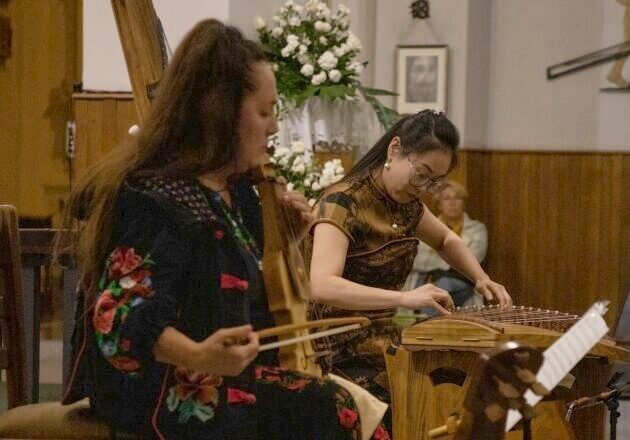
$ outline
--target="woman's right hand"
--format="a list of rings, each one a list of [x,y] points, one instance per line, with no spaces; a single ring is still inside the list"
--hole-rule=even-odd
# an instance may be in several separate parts
[[[451,313],[446,309],[454,309],[454,304],[450,294],[446,291],[431,284],[425,284],[411,291],[402,292],[402,302],[401,306],[413,310],[425,307],[430,307],[444,315]]]
[[[206,339],[196,344],[195,352],[190,360],[190,369],[207,372],[222,376],[237,376],[256,358],[259,348],[259,340],[251,325],[219,329]]]

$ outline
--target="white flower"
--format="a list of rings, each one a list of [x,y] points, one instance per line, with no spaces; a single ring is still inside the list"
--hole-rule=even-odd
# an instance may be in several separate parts
[[[351,50],[360,51],[362,50],[362,45],[360,40],[354,33],[350,32],[347,41],[347,43]]]
[[[287,7],[294,7],[295,5],[293,1],[294,0],[288,0],[285,4],[284,6]]]
[[[294,141],[291,146],[291,150],[296,154],[301,154],[305,152],[306,150],[306,148],[303,142],[299,141]]]
[[[338,7],[338,13],[341,15],[348,15],[350,12],[349,8],[342,4],[341,3]]]
[[[319,39],[320,44],[325,45],[329,42],[328,41],[326,37],[322,36]]]
[[[302,42],[303,42],[304,45],[308,47],[312,42],[311,41],[309,38],[304,38]]]
[[[310,207],[313,207],[315,205],[316,201],[316,199],[314,198],[312,198],[308,200],[308,203]]]
[[[336,46],[332,48],[333,51],[336,57],[342,57],[346,52],[346,47],[343,47],[346,45],[342,45],[342,47]]]
[[[322,21],[316,21],[314,25],[316,31],[323,32],[325,33],[330,32],[332,28],[330,24]]]
[[[306,65],[305,64],[309,63],[310,59],[308,55],[304,54],[300,54],[297,56],[297,60],[301,63],[300,64]]]
[[[285,156],[287,156],[291,154],[291,150],[289,148],[285,147],[278,147],[280,148],[276,148],[274,153],[274,157],[281,158]]]
[[[294,183],[290,182],[288,183],[287,183],[286,187],[287,191],[293,191],[294,189]]]
[[[290,47],[288,45],[281,50],[281,55],[286,58],[289,57],[292,51]]]
[[[320,187],[324,188],[328,186],[332,183],[332,176],[328,176],[322,175],[322,176],[319,181],[319,183]]]
[[[359,74],[364,70],[364,66],[359,62],[355,61],[352,61],[352,62],[348,64],[348,69],[353,71],[357,74]]]
[[[304,186],[306,187],[310,187],[311,185],[311,180],[309,178],[305,178],[303,182]]]
[[[294,5],[293,8],[297,13],[301,13],[303,10],[303,6],[299,5]]]
[[[334,176],[334,168],[326,167],[322,170],[322,178],[326,177],[329,178]]]
[[[294,34],[289,34],[287,37],[287,43],[293,47],[296,48],[299,46],[299,37]]]
[[[310,64],[304,64],[299,72],[303,75],[307,77],[309,77],[313,75],[314,69],[312,65]]]
[[[299,174],[302,173],[304,173],[306,170],[304,163],[301,163],[295,164],[295,162],[291,168],[291,172],[292,171]]]
[[[260,17],[256,17],[255,22],[255,26],[257,30],[260,30],[266,27],[266,22]]]
[[[304,44],[300,44],[298,49],[300,54],[305,54],[307,51],[308,50],[306,45]]]
[[[311,189],[314,191],[318,191],[322,189],[321,185],[317,182],[313,182],[311,186]]]
[[[272,66],[271,65],[273,71],[276,72],[279,70],[279,67],[277,63],[273,63]]]
[[[329,8],[325,5],[324,6],[323,4],[324,8],[322,8],[317,12],[317,16],[327,20],[328,19],[330,18],[331,14],[331,12]]]
[[[283,20],[282,19],[279,15],[278,17],[278,15],[274,15],[272,18],[273,21],[277,23]]]
[[[326,51],[319,57],[318,62],[319,66],[323,69],[326,70],[330,70],[336,67],[338,60],[333,54],[332,52],[328,51]]]
[[[332,82],[336,83],[339,82],[342,77],[342,75],[340,71],[336,69],[332,69],[328,74],[328,76]]]
[[[331,178],[331,183],[336,183],[342,179],[344,177],[343,174],[337,174]]]
[[[275,27],[272,31],[272,35],[275,37],[279,37],[281,36],[283,32],[283,28],[281,27]]]
[[[326,81],[327,77],[326,73],[323,71],[322,71],[312,77],[311,82],[314,85],[319,85]]]
[[[136,284],[136,282],[129,276],[125,276],[119,280],[120,287],[124,289],[129,289],[133,288]]]
[[[300,25],[301,21],[299,17],[295,16],[289,19],[289,24],[292,26],[296,27]]]
[[[317,10],[318,8],[319,2],[320,4],[319,0],[309,0],[305,6],[305,7],[307,10],[308,11],[313,12]]]

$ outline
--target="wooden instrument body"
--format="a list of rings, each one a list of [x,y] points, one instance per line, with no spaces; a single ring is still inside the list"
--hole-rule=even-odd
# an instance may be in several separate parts
[[[297,241],[291,239],[291,227],[284,221],[286,214],[279,200],[280,186],[273,181],[275,174],[271,165],[263,165],[257,172],[258,190],[262,205],[265,242],[263,253],[264,283],[270,311],[274,318],[276,326],[305,323],[307,319],[307,304],[310,297],[310,286],[302,254]],[[321,370],[315,361],[315,351],[310,341],[305,341],[297,344],[280,347],[279,358],[281,366],[321,377]],[[280,336],[280,340],[309,333],[307,329],[296,333]]]
[[[402,332],[402,347],[389,350],[385,356],[392,395],[394,436],[397,440],[426,439],[429,430],[441,426],[450,415],[461,411],[464,396],[470,381],[470,373],[479,352],[487,351],[506,341],[516,341],[543,350],[557,340],[563,334],[556,331],[516,324],[485,323],[449,318],[440,318],[411,326]],[[611,371],[611,360],[630,362],[630,352],[609,341],[601,341],[571,372],[576,378],[574,386],[560,398],[556,395],[536,406],[537,414],[532,423],[533,438],[574,439],[601,439],[603,434],[604,408],[600,406],[586,409],[568,425],[564,420],[566,402],[585,395],[592,395],[602,391],[605,387]],[[510,439],[522,438],[521,432],[510,432],[505,438]]]

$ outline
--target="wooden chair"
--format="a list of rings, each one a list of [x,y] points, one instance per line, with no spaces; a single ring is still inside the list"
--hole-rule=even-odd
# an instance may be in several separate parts
[[[22,322],[24,315],[23,304],[23,293],[21,285],[21,252],[16,209],[12,206],[0,205],[0,368],[7,371],[7,394],[9,410],[0,415],[0,439],[71,439],[96,440],[118,438],[136,438],[128,435],[114,435],[107,424],[94,418],[87,399],[65,407],[58,402],[27,404],[26,382],[26,352],[24,331]]]

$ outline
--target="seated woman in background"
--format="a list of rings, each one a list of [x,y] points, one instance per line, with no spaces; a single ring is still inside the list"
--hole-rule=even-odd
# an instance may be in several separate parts
[[[335,336],[319,348],[331,351],[325,365],[336,374],[352,379],[382,400],[389,401],[388,381],[382,352],[399,331],[392,321],[398,307],[417,309],[429,306],[445,314],[454,305],[448,292],[430,284],[408,291],[400,291],[412,267],[419,240],[434,248],[442,257],[474,283],[478,291],[502,304],[511,304],[511,299],[503,286],[490,279],[466,244],[427,209],[421,200],[422,194],[437,194],[443,189],[445,176],[455,167],[459,135],[457,129],[441,110],[426,110],[404,117],[392,127],[340,182],[327,189],[317,205],[315,225],[307,241],[307,257],[310,251],[310,275],[312,295],[315,302],[312,308],[313,317],[322,318],[353,315],[368,316],[373,324],[364,331]]]
[[[443,190],[435,196],[437,203],[438,219],[444,223],[452,231],[459,236],[471,251],[480,264],[486,257],[488,239],[486,226],[479,221],[470,219],[465,210],[465,205],[468,195],[466,188],[457,182],[448,180]],[[413,269],[407,280],[404,290],[411,290],[427,283],[431,283],[436,286],[449,292],[456,306],[461,306],[468,302],[474,300],[474,285],[464,276],[449,266],[433,248],[422,242],[418,246],[418,253],[414,261]],[[423,312],[430,315],[435,313],[431,309],[425,308]]]

